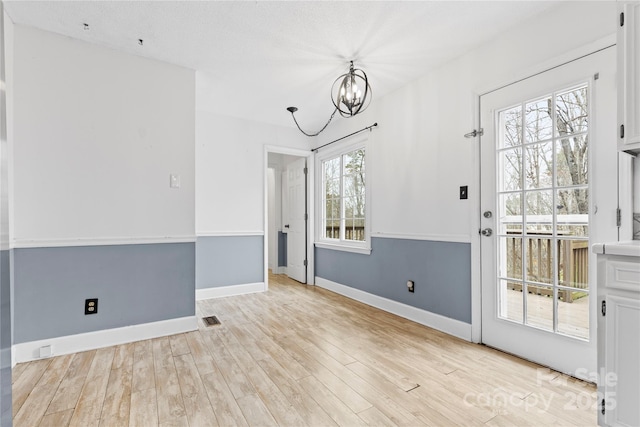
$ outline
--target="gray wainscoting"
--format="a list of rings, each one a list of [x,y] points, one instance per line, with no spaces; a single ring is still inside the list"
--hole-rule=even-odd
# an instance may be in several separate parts
[[[249,236],[214,236],[198,237],[196,245],[196,288],[198,289],[264,282],[264,272],[263,268],[264,258],[264,241],[262,235],[253,235]]]
[[[315,275],[328,280],[379,296],[470,324],[471,320],[471,251],[469,243],[461,243],[385,238],[372,238],[372,253],[368,255],[319,248],[315,248]],[[415,293],[408,293],[406,284],[407,280],[413,280],[415,284]]]
[[[287,267],[287,234],[280,231],[278,233],[278,267]]]
[[[13,249],[15,344],[56,337],[140,324],[195,315],[195,243],[164,243],[126,245]],[[84,303],[87,298],[98,298],[98,314],[84,315]]]
[[[12,399],[11,352],[11,336],[12,328],[10,303],[11,299],[10,292],[10,250],[4,250],[0,252],[0,426],[10,426],[12,422]]]

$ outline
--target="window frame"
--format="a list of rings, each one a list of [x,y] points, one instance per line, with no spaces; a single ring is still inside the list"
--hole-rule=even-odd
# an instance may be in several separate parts
[[[371,155],[369,147],[369,133],[362,135],[357,135],[341,142],[331,147],[324,148],[316,153],[315,159],[316,183],[316,237],[315,246],[319,248],[344,251],[369,255],[371,251],[371,184]],[[344,228],[341,217],[340,239],[329,239],[325,237],[325,217],[326,207],[324,203],[324,194],[325,188],[323,162],[339,157],[359,149],[365,149],[365,172],[366,176],[364,184],[365,194],[365,207],[364,212],[365,220],[363,241],[345,240],[343,233]],[[342,202],[344,198],[342,181],[343,167],[341,159],[341,169],[340,173],[341,179],[340,189],[341,213],[343,209]]]

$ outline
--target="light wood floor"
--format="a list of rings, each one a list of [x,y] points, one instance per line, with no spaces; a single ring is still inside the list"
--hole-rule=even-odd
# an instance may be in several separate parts
[[[216,315],[223,325],[205,327],[203,322],[198,331],[16,365],[13,372],[14,426],[227,426],[283,426],[430,425],[596,425],[596,387],[491,349],[463,341],[318,288],[301,285],[280,276],[270,276],[270,292],[198,302],[197,316]]]

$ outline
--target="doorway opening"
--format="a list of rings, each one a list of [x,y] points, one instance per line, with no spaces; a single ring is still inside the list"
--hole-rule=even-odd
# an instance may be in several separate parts
[[[266,147],[265,152],[265,222],[264,273],[266,288],[268,289],[269,274],[281,274],[304,284],[313,284],[313,199],[311,195],[312,183],[312,153],[302,150],[288,149],[280,147]]]

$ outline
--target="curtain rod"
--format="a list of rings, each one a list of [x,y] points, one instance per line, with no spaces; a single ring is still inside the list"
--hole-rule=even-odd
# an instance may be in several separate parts
[[[318,147],[315,148],[310,151],[315,152],[316,152],[320,149],[327,146],[344,139],[349,137],[367,130],[370,130],[378,125],[377,122],[373,124],[360,130],[354,132],[348,135],[342,137]]]

